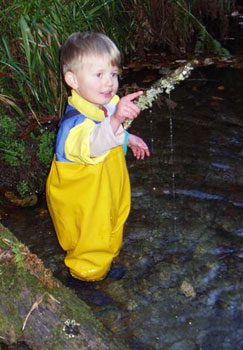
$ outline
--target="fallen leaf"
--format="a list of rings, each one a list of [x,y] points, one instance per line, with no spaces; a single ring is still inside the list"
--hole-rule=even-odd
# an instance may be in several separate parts
[[[147,76],[146,76],[144,80],[141,82],[146,83],[151,83],[152,82],[157,78],[153,75],[149,75]]]
[[[48,213],[47,209],[43,208],[39,208],[38,211],[39,217],[43,217]]]
[[[223,101],[224,99],[224,98],[217,96],[211,96],[212,100],[217,101]]]
[[[183,281],[180,287],[180,289],[185,296],[189,298],[194,298],[196,295],[196,293],[193,287],[189,282],[185,281]]]
[[[210,58],[205,58],[204,61],[204,65],[210,65],[214,64],[214,61]]]
[[[4,195],[11,203],[17,206],[25,207],[34,206],[38,201],[38,199],[36,195],[34,194],[26,197],[22,199],[18,197],[14,193],[10,191],[6,191]]]

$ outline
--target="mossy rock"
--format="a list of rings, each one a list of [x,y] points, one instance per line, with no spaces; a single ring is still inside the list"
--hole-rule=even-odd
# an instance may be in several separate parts
[[[50,271],[46,269],[40,259],[32,253],[12,235],[12,233],[0,224],[0,338],[3,343],[11,346],[21,341],[26,343],[31,349],[40,350],[88,350],[86,349],[95,350],[128,350],[128,348],[118,340],[114,338],[113,334],[107,332],[101,323],[97,320],[88,306],[74,294],[71,290],[64,286],[51,275]]]

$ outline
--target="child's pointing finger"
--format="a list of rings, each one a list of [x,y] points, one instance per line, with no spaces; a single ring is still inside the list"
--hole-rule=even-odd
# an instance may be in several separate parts
[[[132,101],[143,94],[143,91],[140,91],[136,92],[126,95],[124,98],[130,101]]]

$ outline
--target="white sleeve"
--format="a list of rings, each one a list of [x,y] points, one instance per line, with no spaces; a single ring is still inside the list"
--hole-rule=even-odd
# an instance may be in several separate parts
[[[101,155],[105,153],[110,150],[110,149],[115,147],[120,146],[123,144],[125,136],[125,132],[121,124],[115,135],[110,124],[110,117],[106,117],[103,121],[95,126],[90,135],[90,156],[92,157],[96,157]]]

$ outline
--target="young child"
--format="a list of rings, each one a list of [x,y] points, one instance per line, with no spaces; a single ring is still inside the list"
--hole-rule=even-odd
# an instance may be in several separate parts
[[[71,95],[68,99],[68,104],[64,115],[60,121],[56,145],[56,150],[48,178],[46,191],[47,195],[47,203],[61,247],[66,251],[65,263],[73,277],[85,281],[93,281],[103,279],[109,271],[113,260],[119,253],[123,238],[123,227],[130,210],[130,184],[124,154],[126,147],[130,147],[135,157],[140,160],[149,155],[148,147],[142,139],[125,131],[122,124],[127,118],[132,119],[136,118],[141,110],[132,101],[141,95],[141,91],[130,94],[119,99],[117,95],[120,54],[115,44],[105,34],[88,32],[71,34],[61,49],[60,59],[65,81],[71,89]]]

